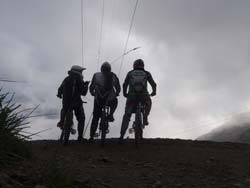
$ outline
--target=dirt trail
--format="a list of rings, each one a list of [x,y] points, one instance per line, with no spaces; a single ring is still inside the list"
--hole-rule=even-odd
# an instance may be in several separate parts
[[[32,150],[33,154],[32,160],[26,162],[20,166],[19,170],[25,174],[29,174],[29,171],[38,171],[48,164],[52,165],[57,164],[62,169],[72,175],[77,183],[76,187],[109,188],[211,188],[250,188],[250,145],[242,144],[203,142],[183,140],[157,139],[150,139],[144,141],[137,150],[132,142],[128,142],[123,145],[118,145],[116,140],[109,140],[109,143],[102,149],[98,143],[90,144],[79,144],[75,142],[70,143],[66,148],[56,141],[40,141],[30,142],[30,146]],[[40,183],[33,180],[29,187]],[[43,176],[41,172],[32,172],[33,174],[37,173],[37,176]],[[25,175],[30,177],[31,175]]]

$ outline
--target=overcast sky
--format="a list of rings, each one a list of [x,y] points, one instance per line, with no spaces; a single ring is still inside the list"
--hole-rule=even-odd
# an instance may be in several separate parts
[[[151,72],[158,86],[157,91],[157,96],[153,98],[152,112],[149,119],[151,125],[144,130],[147,137],[165,137],[194,139],[199,136],[222,124],[225,118],[232,117],[236,114],[250,111],[250,88],[249,84],[250,68],[250,1],[245,0],[139,0],[134,22],[128,45],[128,49],[140,46],[141,48],[125,56],[119,82],[123,83],[126,73],[131,70],[134,59],[142,58],[145,62],[145,68]],[[0,0],[0,77],[13,80],[25,81],[25,84],[1,83],[5,91],[11,91],[16,93],[16,101],[26,107],[31,107],[40,104],[37,114],[52,113],[59,113],[61,106],[61,101],[56,97],[57,89],[70,67],[75,64],[82,65],[81,52],[81,1],[55,0]],[[102,0],[83,0],[83,43],[84,65],[87,69],[84,73],[85,80],[90,80],[94,72],[98,71],[98,51],[101,32],[100,64],[104,61],[111,61],[122,54],[125,44],[133,11],[136,0],[104,0],[104,20],[101,34]],[[48,128],[53,128],[43,134],[38,139],[58,138],[60,131],[56,126],[59,116],[35,118],[31,120],[31,133]],[[119,98],[119,106],[115,115],[116,120],[111,126],[110,137],[118,137],[125,104],[122,94]],[[89,94],[85,100],[89,103],[84,106],[88,122],[93,106],[93,99]],[[121,61],[117,61],[112,67],[113,71],[118,74]],[[88,129],[85,137],[89,136]]]

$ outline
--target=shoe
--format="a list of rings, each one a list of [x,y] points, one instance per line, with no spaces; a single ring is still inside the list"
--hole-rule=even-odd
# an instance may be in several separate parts
[[[114,118],[113,115],[109,115],[108,118],[109,123],[110,122],[114,122]]]
[[[149,117],[145,116],[143,118],[143,123],[145,126],[149,125],[148,118]]]

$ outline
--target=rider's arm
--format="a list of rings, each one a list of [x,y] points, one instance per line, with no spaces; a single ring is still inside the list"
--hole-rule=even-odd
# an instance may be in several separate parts
[[[81,79],[80,81],[80,85],[81,89],[80,87],[81,93],[81,95],[86,96],[87,95],[89,82],[87,80],[85,83],[83,79]]]
[[[65,78],[58,89],[57,96],[57,97],[62,98],[63,93],[63,89],[65,82]]]
[[[114,73],[114,85],[116,92],[117,97],[118,96],[121,90],[121,88],[120,83],[118,78]]]
[[[127,90],[129,83],[129,73],[128,73],[123,84],[123,94],[126,98],[127,96]]]
[[[154,80],[150,72],[147,72],[148,76],[147,75],[147,79],[152,88],[152,93],[151,94],[152,96],[156,95],[156,89],[157,85]]]
[[[95,84],[96,80],[95,75],[94,75],[91,82],[89,89],[91,95],[94,96],[95,96]]]

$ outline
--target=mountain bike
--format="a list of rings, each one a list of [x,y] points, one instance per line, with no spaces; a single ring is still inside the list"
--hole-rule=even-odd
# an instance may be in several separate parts
[[[102,108],[102,112],[100,124],[99,129],[100,129],[101,139],[101,145],[104,146],[106,138],[106,134],[110,133],[109,132],[109,123],[108,118],[110,111],[110,107],[106,105],[105,104]]]
[[[66,113],[65,116],[64,120],[63,125],[61,128],[62,132],[61,130],[60,141],[64,144],[62,145],[67,145],[69,140],[70,134],[74,135],[76,134],[76,130],[72,128],[73,124],[73,109],[69,108]],[[87,102],[82,102],[85,103]]]
[[[135,117],[135,119],[133,123],[132,129],[129,129],[129,132],[132,133],[134,132],[134,137],[135,137],[134,141],[135,141],[136,148],[138,148],[140,142],[143,138],[143,130],[145,126],[144,125],[143,121],[143,117],[145,114],[145,106],[141,104],[143,103],[140,101],[139,101],[136,106]]]
[[[108,117],[110,113],[110,107],[108,105],[104,105],[103,107],[102,105],[102,111],[101,118],[99,126],[99,133],[97,133],[96,132],[95,137],[97,137],[101,136],[101,145],[103,146],[105,145],[106,135],[107,134],[109,133],[109,122]]]
[[[109,97],[110,97],[111,90],[108,91],[103,94],[98,90],[96,90],[98,98],[97,96],[96,98],[97,102],[101,107],[101,118],[99,126],[99,133],[96,133],[95,137],[97,137],[101,136],[101,145],[104,146],[106,138],[106,134],[110,133],[109,132],[109,122],[108,118],[110,114],[110,106],[108,105],[109,101]]]
[[[60,141],[64,144],[62,145],[67,145],[69,140],[70,134],[70,133],[74,135],[76,132],[76,130],[72,128],[73,124],[72,120],[73,112],[69,110],[66,113],[63,125],[61,129],[62,131],[61,130]]]

